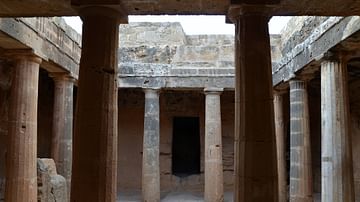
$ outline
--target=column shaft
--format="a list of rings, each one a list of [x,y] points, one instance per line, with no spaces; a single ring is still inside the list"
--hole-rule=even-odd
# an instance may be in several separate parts
[[[72,145],[73,123],[73,88],[74,80],[66,75],[62,74],[54,74],[56,75],[51,75],[53,78],[55,86],[54,91],[54,100],[53,121],[52,142],[51,151],[51,155],[55,162],[56,163],[57,171],[60,175],[64,176],[67,181],[68,191],[70,192],[71,171],[72,161]]]
[[[39,66],[41,59],[33,57],[31,58],[25,57],[17,59],[15,64],[12,84],[11,89],[11,99],[9,111],[8,149],[7,153],[6,176],[5,201],[10,202],[37,202],[37,170],[36,166],[37,150],[37,118],[38,88]]]
[[[304,81],[296,80],[292,80],[290,83],[290,202],[312,202],[312,177],[311,154],[310,135],[308,107],[308,102],[306,84]]]
[[[276,93],[274,96],[274,103],[275,125],[276,136],[277,158],[278,176],[279,198],[279,202],[286,202],[287,200],[287,184],[286,180],[287,172],[286,168],[285,151],[285,131],[284,124],[283,103],[283,95]]]
[[[222,148],[222,139],[221,116],[221,105],[220,96],[222,89],[217,90],[211,89],[205,89],[205,150],[205,201],[210,202],[220,202],[224,201],[223,184],[223,171]]]
[[[244,13],[238,17],[236,24],[236,55],[235,59],[236,63],[235,106],[235,202],[273,201],[278,201],[277,192],[277,170],[276,155],[273,102],[272,75],[271,68],[270,43],[268,29],[268,17],[261,14],[253,13]]]
[[[353,171],[351,138],[351,134],[349,128],[349,107],[347,83],[347,67],[345,62],[329,61],[324,61],[321,66],[321,102],[322,136],[322,152],[321,156],[322,162],[322,201],[326,202],[341,201],[354,202],[354,192]]]
[[[119,27],[119,22],[117,18],[120,14],[109,8],[93,7],[81,9],[80,14],[83,21],[82,50],[80,65],[79,80],[73,144],[73,157],[71,195],[71,201],[82,202],[113,202],[116,200],[117,160],[117,127],[118,123],[117,118],[117,97],[118,93],[117,80],[117,62]]]
[[[160,202],[160,177],[159,156],[160,134],[160,113],[159,94],[159,90],[149,89],[145,89],[145,100],[144,123],[143,152],[142,182],[142,196],[144,202]]]

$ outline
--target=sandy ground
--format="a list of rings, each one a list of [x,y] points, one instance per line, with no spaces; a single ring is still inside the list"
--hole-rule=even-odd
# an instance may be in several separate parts
[[[161,196],[161,202],[202,202],[204,201],[202,193],[179,192],[178,192],[173,192],[169,193],[162,193]],[[141,201],[141,193],[139,192],[127,192],[125,193],[120,193],[117,202],[137,202]],[[233,202],[233,194],[227,191],[224,195],[224,201],[227,202]]]

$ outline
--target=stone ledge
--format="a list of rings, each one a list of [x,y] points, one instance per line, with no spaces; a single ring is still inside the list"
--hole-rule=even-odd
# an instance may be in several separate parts
[[[79,43],[79,38],[71,39],[76,34],[68,31],[72,29],[68,26],[66,27],[62,27],[62,22],[51,18],[0,18],[0,31],[6,34],[11,39],[3,41],[2,48],[7,49],[23,49],[28,48],[33,49],[34,53],[41,57],[43,60],[43,66],[51,71],[65,71],[71,73],[77,78],[81,51]]]
[[[170,89],[174,88],[185,89],[202,89],[208,87],[223,88],[226,90],[234,90],[235,81],[233,76],[223,77],[217,76],[219,77],[205,77],[207,76],[200,77],[196,77],[191,77],[119,77],[118,82],[118,87],[121,88],[166,88]]]
[[[321,59],[324,54],[339,44],[348,41],[346,40],[351,40],[351,36],[359,32],[360,28],[360,17],[355,16],[353,17],[330,17],[318,27],[313,30],[311,35],[301,43],[295,46],[295,48],[291,51],[287,53],[277,65],[273,67],[273,85],[275,86],[281,83],[281,82],[285,82],[295,77],[295,74],[312,63],[316,62]]]

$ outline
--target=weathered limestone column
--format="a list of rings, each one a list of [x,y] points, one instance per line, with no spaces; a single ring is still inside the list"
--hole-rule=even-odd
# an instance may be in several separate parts
[[[51,156],[54,160],[57,168],[57,172],[65,178],[67,182],[67,188],[70,194],[71,177],[72,155],[73,114],[73,88],[75,79],[68,75],[64,73],[54,73],[50,75],[53,78],[55,87],[54,90],[54,101],[53,120],[52,141],[51,152]]]
[[[113,202],[116,200],[117,160],[117,127],[118,123],[117,116],[117,95],[118,91],[117,80],[117,72],[118,68],[117,60],[120,17],[126,16],[113,9],[98,6],[96,7],[85,7],[80,10],[80,15],[83,21],[82,49],[79,74],[79,80],[77,100],[77,106],[75,118],[75,126],[73,142],[73,157],[71,193],[71,201],[76,202]]]
[[[160,132],[160,112],[159,93],[159,89],[144,89],[145,95],[144,125],[143,150],[142,177],[142,196],[144,202],[160,202],[160,166],[159,162]]]
[[[268,23],[269,17],[263,13],[246,12],[244,9],[236,19],[236,33],[235,37],[236,55],[235,59],[236,65],[235,104],[235,202],[273,202],[278,201],[277,168],[275,137],[273,98],[272,79],[270,49],[270,43],[268,29]]]
[[[222,88],[204,88],[205,94],[205,192],[204,197],[205,201],[210,202],[220,202],[224,201],[223,180],[223,170],[222,147],[222,139],[221,116],[221,105],[220,96],[223,90]]]
[[[37,202],[37,169],[36,165],[37,161],[37,115],[38,93],[38,88],[39,66],[42,60],[36,56],[30,55],[15,55],[15,63],[13,75],[13,79],[11,89],[11,100],[9,112],[8,149],[6,159],[6,176],[5,199],[6,202]]]
[[[283,95],[279,92],[275,92],[274,95],[274,104],[275,124],[276,140],[277,156],[278,178],[279,200],[279,202],[286,202],[287,200],[287,184],[286,180],[287,172],[286,168],[285,151],[285,131],[284,124],[283,103]]]
[[[322,130],[322,150],[321,154],[322,180],[322,202],[338,202],[342,201],[353,202],[354,198],[353,164],[352,159],[352,150],[351,135],[349,125],[349,110],[347,70],[346,61],[342,58],[338,58],[341,60],[335,60],[333,59],[322,62],[321,67],[321,108]]]
[[[290,86],[290,202],[313,202],[312,195],[312,171],[311,156],[310,133],[309,122],[308,101],[306,85],[306,81],[296,80],[291,80],[289,84]]]

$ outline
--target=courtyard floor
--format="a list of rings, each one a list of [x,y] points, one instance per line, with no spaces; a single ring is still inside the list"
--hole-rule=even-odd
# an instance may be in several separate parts
[[[169,192],[165,193],[161,193],[161,202],[202,202],[204,201],[203,194],[198,193],[184,192]],[[120,194],[117,201],[118,202],[137,202],[141,201],[141,192],[125,192]],[[231,192],[226,192],[224,195],[224,202],[233,202],[233,193]]]

